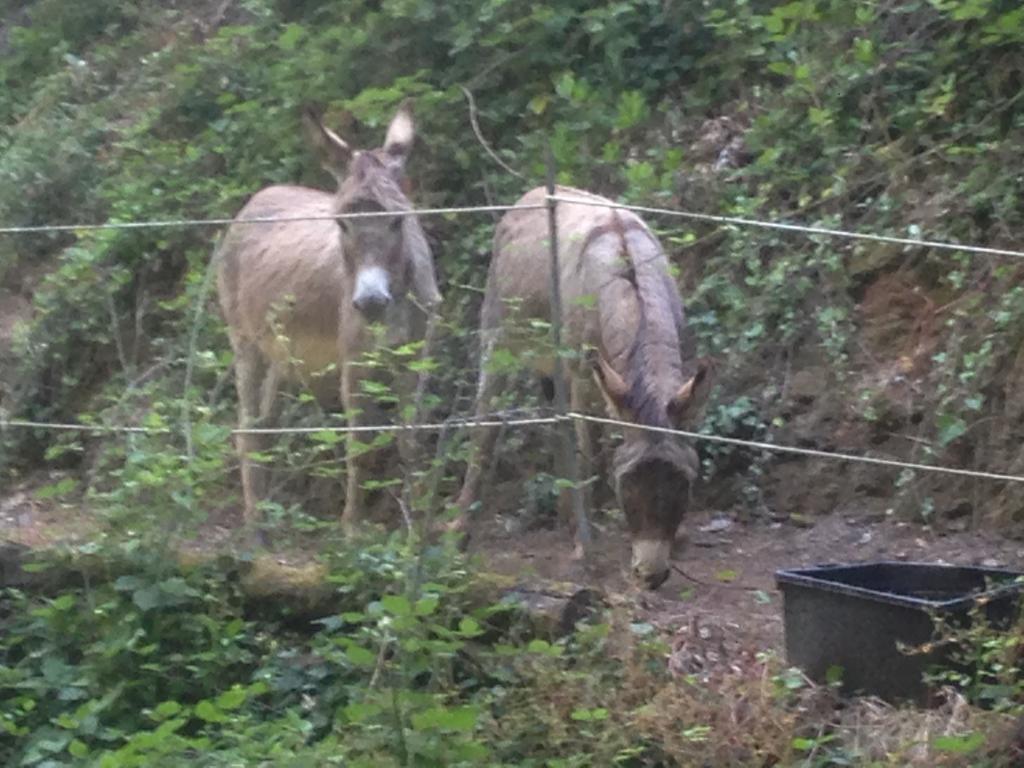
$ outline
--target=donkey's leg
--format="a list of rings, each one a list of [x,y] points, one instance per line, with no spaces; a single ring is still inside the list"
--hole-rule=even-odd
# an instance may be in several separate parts
[[[470,430],[470,452],[467,469],[462,487],[456,501],[459,513],[451,527],[454,530],[463,530],[468,523],[469,509],[479,497],[481,479],[484,471],[493,453],[495,442],[499,432],[498,428],[475,426]],[[494,397],[504,384],[504,376],[488,371],[488,364],[501,334],[497,329],[489,329],[482,332],[480,363],[475,409],[475,421],[483,421],[490,412]]]
[[[373,451],[368,448],[364,441],[360,440],[358,432],[350,431],[346,438],[346,496],[341,518],[342,527],[349,534],[353,533],[363,518],[365,511],[365,492],[362,485],[372,462]],[[348,428],[353,429],[368,423],[366,412],[370,403],[367,397],[359,392],[359,382],[366,371],[360,366],[351,362],[344,362],[341,380],[341,395]]]
[[[239,408],[239,425],[241,429],[250,429],[257,425],[260,413],[261,392],[268,368],[255,344],[240,342],[235,345],[235,366]],[[267,483],[267,473],[264,468],[256,465],[249,457],[251,453],[261,451],[263,444],[262,435],[243,433],[236,434],[236,445],[239,455],[243,491],[245,523],[250,527],[258,523],[256,506],[266,493]]]
[[[266,365],[266,369],[261,383],[259,395],[259,417],[258,426],[262,428],[272,428],[277,427],[282,408],[281,398],[277,397],[283,375],[280,364],[272,362]],[[263,495],[267,495],[270,488],[270,481],[273,474],[272,464],[260,468],[264,486]],[[265,450],[275,443],[276,437],[268,435],[260,435],[261,450]]]

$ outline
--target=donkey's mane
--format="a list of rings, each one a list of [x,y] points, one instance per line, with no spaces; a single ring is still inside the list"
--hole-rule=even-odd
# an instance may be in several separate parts
[[[344,211],[365,210],[372,210],[371,205],[382,211],[404,211],[411,210],[412,206],[400,186],[387,162],[381,159],[376,152],[370,151],[357,152],[351,163],[348,174],[340,190],[339,208]]]
[[[636,332],[627,353],[627,369],[624,377],[628,387],[625,404],[638,423],[670,428],[665,407],[672,390],[678,388],[682,367],[680,347],[681,334],[685,324],[682,304],[669,275],[661,271],[659,263],[663,257],[661,246],[641,222],[631,220],[623,221],[616,211],[612,211],[612,224],[603,230],[615,232],[619,236],[621,253],[624,258],[623,271],[615,279],[627,280],[636,297],[639,314]],[[638,254],[635,241],[631,248],[630,237],[634,233],[640,235],[651,247]],[[610,306],[605,302],[600,305],[600,312],[613,314],[622,309],[621,302]]]

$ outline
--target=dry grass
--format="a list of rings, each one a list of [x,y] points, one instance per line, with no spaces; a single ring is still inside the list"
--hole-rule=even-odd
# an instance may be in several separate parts
[[[855,699],[838,713],[834,727],[841,743],[852,753],[862,757],[865,762],[875,762],[883,765],[928,768],[932,766],[1024,766],[1024,745],[1021,741],[1017,718],[971,706],[963,696],[951,690],[944,690],[944,703],[933,709],[897,708],[875,699],[865,698]],[[977,749],[965,754],[939,749],[936,741],[945,738],[969,738],[975,734],[982,734],[985,740]]]
[[[972,707],[962,696],[947,691],[942,705],[930,710],[892,706],[871,698],[842,699],[833,689],[808,682],[773,654],[763,653],[723,634],[718,628],[692,624],[680,631],[665,657],[664,648],[634,635],[617,618],[608,635],[590,655],[573,660],[540,656],[517,661],[520,684],[503,696],[489,729],[515,758],[574,758],[584,765],[606,765],[762,768],[821,768],[844,765],[878,768],[1010,768],[1024,765],[1024,744],[1014,717]]]

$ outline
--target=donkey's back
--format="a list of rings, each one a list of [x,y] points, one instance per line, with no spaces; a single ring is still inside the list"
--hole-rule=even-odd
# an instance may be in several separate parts
[[[637,333],[642,312],[637,284],[638,273],[660,283],[669,272],[667,257],[643,220],[630,211],[614,208],[608,198],[570,187],[556,187],[556,195],[582,201],[578,204],[562,201],[557,202],[557,225],[565,342],[573,346],[585,345],[600,346],[613,358],[624,356]],[[550,250],[548,212],[542,208],[509,211],[496,230],[482,320],[485,327],[497,326],[509,302],[513,300],[524,316],[551,320]],[[682,325],[681,306],[676,289],[666,284],[656,286],[656,297],[678,326]],[[546,189],[536,188],[522,197],[516,205],[535,205],[546,200]],[[639,241],[631,250],[637,255],[635,263],[627,263],[628,256],[620,246],[622,238]],[[607,323],[608,314],[614,314],[614,323]]]

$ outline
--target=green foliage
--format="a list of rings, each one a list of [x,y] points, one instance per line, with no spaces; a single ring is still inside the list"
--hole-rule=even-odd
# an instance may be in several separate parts
[[[948,663],[930,676],[935,683],[956,686],[973,703],[1000,711],[1019,714],[1024,706],[1024,685],[1021,674],[1021,621],[1019,606],[1015,609],[1017,615],[1003,616],[1001,621],[994,622],[985,602],[980,601],[971,609],[969,622],[957,624],[936,617],[936,635],[950,650]]]
[[[123,575],[94,571],[83,587],[67,590],[52,598],[37,598],[13,589],[4,592],[0,668],[0,755],[6,765],[63,765],[85,757],[98,766],[169,765],[202,751],[207,766],[241,760],[312,759],[320,753],[353,765],[406,751],[415,765],[468,764],[486,757],[487,750],[473,740],[479,706],[463,700],[474,687],[463,674],[455,686],[453,662],[492,626],[504,609],[462,610],[465,571],[440,549],[417,559],[422,588],[416,600],[386,590],[407,588],[409,550],[395,542],[340,552],[332,557],[329,576],[342,611],[318,622],[318,630],[298,632],[246,616],[237,579],[214,565],[183,570],[170,564],[169,552],[131,546],[104,548],[99,553]],[[85,563],[98,563],[95,549]]]
[[[168,551],[123,544],[89,548],[74,559],[38,564],[76,576],[79,584],[43,598],[8,588],[0,598],[0,758],[8,765],[170,766],[197,759],[210,766],[243,764],[396,766],[683,765],[723,759],[748,746],[798,758],[785,731],[802,710],[803,676],[776,667],[769,656],[719,690],[693,681],[671,682],[662,664],[667,647],[651,625],[630,624],[625,635],[607,624],[580,625],[576,633],[556,641],[531,635],[508,604],[482,604],[466,563],[445,548],[419,549],[396,537],[335,549],[324,562],[335,611],[311,623],[287,622],[287,606],[253,612],[242,587],[245,564],[176,566]],[[738,695],[750,697],[761,710],[755,731],[717,721],[716,711]]]
[[[272,183],[330,184],[302,143],[297,112],[307,102],[326,107],[327,121],[358,147],[375,143],[398,101],[412,94],[421,138],[411,160],[417,203],[424,206],[512,201],[525,184],[499,170],[473,137],[460,84],[473,90],[482,131],[505,162],[539,182],[550,144],[560,180],[637,203],[1006,247],[1024,227],[1017,172],[1024,134],[1018,49],[1024,40],[1024,12],[1004,0],[924,0],[886,5],[837,0],[557,3],[253,0],[231,4],[39,0],[0,3],[4,19],[0,65],[0,204],[4,225],[228,217],[259,187]],[[297,634],[243,615],[235,585],[213,570],[184,571],[151,554],[235,504],[238,484],[227,426],[234,422],[229,347],[207,288],[215,228],[171,227],[5,236],[0,241],[0,286],[32,296],[35,312],[3,374],[3,415],[99,424],[140,423],[160,432],[91,438],[12,429],[0,437],[4,481],[37,466],[76,471],[39,490],[39,499],[81,505],[110,523],[93,546],[130,561],[123,573],[43,599],[11,591],[0,614],[0,750],[5,764],[175,765],[202,753],[210,765],[256,762],[368,765],[669,765],[675,753],[714,759],[715,732],[696,714],[632,738],[647,701],[615,702],[597,688],[658,690],[650,678],[600,662],[606,643],[595,634],[555,644],[537,639],[524,650],[491,642],[492,614],[466,608],[459,562],[441,557],[417,577],[411,552],[398,542],[339,555],[331,576],[351,605],[311,634]],[[873,374],[895,361],[863,354],[859,301],[881,274],[905,272],[936,309],[940,332],[918,395],[920,461],[965,460],[1014,442],[999,431],[1024,330],[1024,294],[1015,265],[957,254],[652,217],[676,262],[693,266],[678,275],[699,346],[725,362],[704,431],[763,440],[786,421],[777,403],[792,360],[812,358],[828,366],[831,387],[861,396],[873,425],[886,413]],[[474,327],[494,224],[488,218],[438,217],[426,221],[446,298],[446,325],[437,357],[423,363],[412,348],[380,355],[380,367],[434,367],[429,408],[459,410],[473,373]],[[277,469],[337,483],[342,439],[326,431],[279,441],[259,459]],[[713,445],[702,453],[708,480],[743,474],[745,501],[761,505],[769,456]],[[271,528],[300,540],[328,529],[303,492],[266,506]],[[697,151],[709,115],[736,121],[749,159],[720,167]],[[803,763],[842,755],[829,734],[807,735],[786,719],[784,753]],[[446,471],[441,460],[415,472],[414,505],[433,512]],[[335,424],[306,393],[289,402],[287,419],[298,425]],[[557,484],[541,473],[527,488],[527,504],[547,510]],[[894,485],[933,515],[937,501],[908,473]],[[383,473],[370,481],[381,493],[407,493],[407,480]],[[517,372],[526,358],[508,354],[491,361],[504,372]],[[935,745],[942,752],[972,751],[970,739]],[[780,673],[780,698],[801,687]],[[370,394],[388,402],[393,390],[383,383]],[[721,706],[711,691],[691,694]]]
[[[328,117],[357,145],[375,140],[399,99],[414,94],[422,136],[413,160],[420,204],[466,204],[515,197],[523,187],[498,169],[469,135],[460,83],[475,91],[481,127],[504,160],[540,180],[544,145],[550,141],[562,180],[644,203],[671,203],[700,159],[687,154],[702,114],[731,114],[747,124],[743,139],[754,162],[706,185],[709,210],[754,217],[791,217],[824,226],[841,225],[979,242],[989,240],[988,221],[1012,231],[1021,210],[1011,175],[1001,173],[1020,134],[1018,91],[1004,53],[1020,37],[1021,13],[998,2],[914,2],[893,10],[824,0],[798,0],[780,5],[723,0],[704,6],[656,2],[588,4],[567,1],[527,8],[507,0],[478,3],[247,3],[219,27],[184,35],[198,23],[185,11],[143,3],[129,10],[108,2],[86,12],[57,0],[40,0],[15,21],[2,71],[9,92],[0,168],[9,180],[1,201],[11,223],[228,216],[259,186],[276,181],[326,183],[299,137],[297,107],[311,101],[329,106]],[[0,247],[0,278],[17,283],[30,261],[47,261],[56,268],[35,292],[37,312],[19,353],[14,402],[21,416],[69,419],[94,407],[100,389],[112,400],[132,376],[160,364],[164,398],[177,396],[190,308],[212,246],[211,229],[169,229],[8,238]],[[971,291],[997,266],[963,257],[950,272],[946,253],[922,261],[913,251],[882,257],[836,240],[744,229],[729,232],[699,265],[699,281],[686,298],[703,347],[741,367],[751,355],[783,358],[809,345],[821,348],[839,385],[855,381],[856,296],[871,275],[850,267],[863,259],[884,267],[907,257],[936,290]],[[961,429],[987,414],[981,384],[1019,335],[1020,292],[1008,291],[980,326],[965,319],[971,303],[959,306],[937,361],[936,461]],[[459,286],[482,284],[491,222],[463,218],[430,220],[451,317],[472,321],[476,297]],[[8,436],[7,453],[23,462],[39,459],[48,445],[42,435]],[[200,351],[219,356],[226,347],[216,322],[200,328]],[[467,344],[449,343],[446,372],[471,369]],[[668,241],[692,247],[702,229],[675,230]]]

